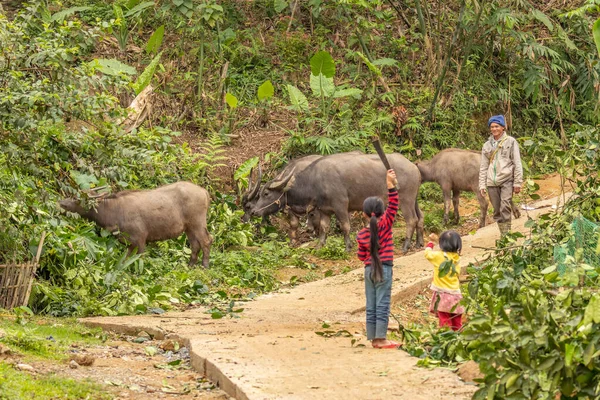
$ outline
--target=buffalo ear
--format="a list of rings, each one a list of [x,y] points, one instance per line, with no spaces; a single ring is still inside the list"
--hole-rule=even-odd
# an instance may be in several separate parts
[[[287,183],[283,190],[283,192],[286,192],[293,188],[293,187],[295,183],[296,177],[294,176],[292,176]]]

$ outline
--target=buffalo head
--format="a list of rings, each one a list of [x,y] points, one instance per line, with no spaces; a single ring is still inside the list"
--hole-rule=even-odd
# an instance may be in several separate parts
[[[80,213],[83,209],[83,208],[78,200],[73,199],[69,198],[65,198],[67,199],[60,200],[59,203],[60,207],[67,211],[75,213]]]
[[[261,216],[262,217],[276,213],[285,207],[286,203],[286,199],[285,195],[293,186],[295,182],[294,171],[296,169],[292,169],[289,173],[281,174],[273,180],[264,185],[259,194],[258,200],[252,210],[252,215]]]
[[[254,174],[254,169],[251,170],[248,183],[248,191],[242,195],[241,202],[242,207],[244,211],[244,215],[242,217],[242,222],[248,222],[252,215],[252,211],[256,204],[259,198],[258,196],[260,187],[260,183],[262,178],[262,172],[259,163],[258,170],[258,175],[257,179],[255,183],[252,182],[253,172]]]

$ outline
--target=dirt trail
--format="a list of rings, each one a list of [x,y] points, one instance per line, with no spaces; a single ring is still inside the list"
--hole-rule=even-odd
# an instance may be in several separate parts
[[[362,268],[347,273],[263,296],[241,306],[245,308],[241,318],[214,320],[202,309],[159,315],[93,318],[83,319],[83,323],[133,335],[142,329],[158,338],[178,338],[188,343],[194,368],[236,399],[346,399],[350,398],[365,399],[407,398],[416,399],[469,399],[476,388],[460,381],[456,375],[445,369],[426,370],[416,367],[416,359],[401,351],[352,346],[350,337],[323,337],[314,333],[326,330],[322,327],[324,320],[331,326],[326,329],[335,333],[346,330],[360,343],[367,344],[364,335],[364,302]],[[394,273],[393,297],[396,302],[416,294],[430,283],[432,271],[421,251],[395,260]],[[498,234],[497,226],[493,224],[463,238],[463,263],[475,262],[483,257],[485,251],[471,246],[494,247]],[[542,213],[551,212],[558,199],[554,198],[537,203],[538,209],[526,212],[520,219],[513,222],[513,230],[528,231],[523,225],[527,219],[527,212],[532,218]]]

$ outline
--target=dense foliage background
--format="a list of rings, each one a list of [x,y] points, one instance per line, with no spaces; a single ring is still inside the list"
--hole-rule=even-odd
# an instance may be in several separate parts
[[[115,314],[155,311],[179,303],[202,302],[215,305],[215,315],[235,312],[230,299],[276,288],[275,269],[284,263],[308,268],[305,251],[288,249],[281,231],[242,223],[229,168],[244,186],[256,155],[278,168],[286,159],[305,154],[367,149],[371,135],[380,135],[389,151],[401,151],[411,159],[426,158],[446,147],[479,148],[486,137],[486,121],[491,114],[506,113],[511,133],[520,140],[527,176],[558,170],[577,183],[578,198],[561,215],[532,225],[524,248],[503,250],[483,269],[475,271],[469,290],[470,321],[462,334],[413,332],[415,354],[446,362],[476,359],[486,375],[480,398],[553,398],[559,391],[564,398],[598,395],[599,304],[597,297],[597,265],[590,265],[573,255],[571,273],[563,276],[550,271],[553,247],[569,238],[572,217],[582,214],[592,221],[600,220],[599,183],[588,171],[598,171],[598,141],[600,66],[591,28],[600,11],[600,1],[352,0],[166,0],[144,1],[49,0],[26,3],[5,2],[0,17],[0,262],[30,260],[43,231],[48,234],[31,305],[34,310],[59,315]],[[179,180],[189,180],[208,188],[213,198],[209,228],[215,238],[209,270],[187,268],[188,248],[183,237],[151,246],[145,255],[124,259],[124,246],[92,224],[61,213],[56,201],[69,195],[90,203],[85,190],[107,184],[112,191],[154,187]],[[151,109],[141,126],[131,129],[123,124],[130,102],[151,85]],[[249,131],[280,139],[275,146],[249,146],[254,152],[239,152]]]

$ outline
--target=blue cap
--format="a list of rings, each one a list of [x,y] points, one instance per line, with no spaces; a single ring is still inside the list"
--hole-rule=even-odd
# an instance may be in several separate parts
[[[504,127],[506,127],[505,119],[503,115],[494,115],[496,116],[492,116],[488,121],[488,127],[493,123],[495,123],[500,125]]]

